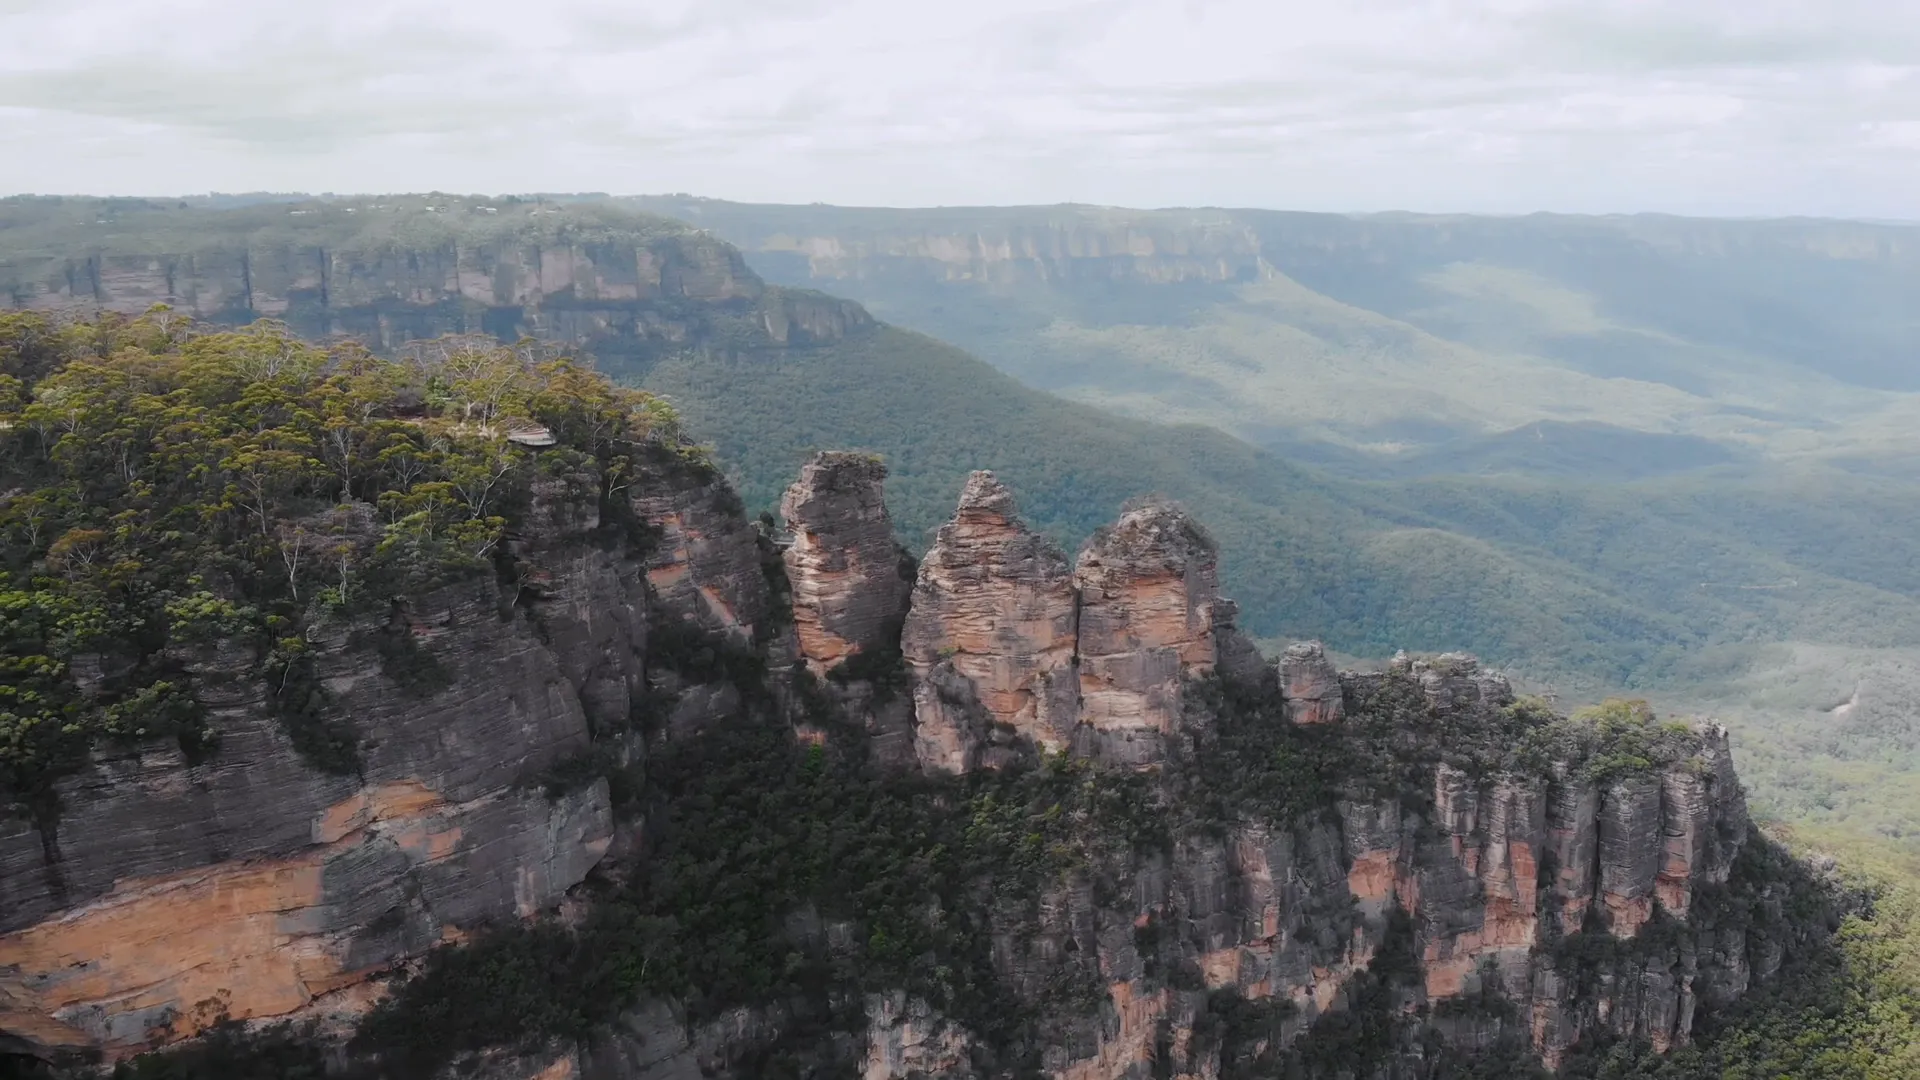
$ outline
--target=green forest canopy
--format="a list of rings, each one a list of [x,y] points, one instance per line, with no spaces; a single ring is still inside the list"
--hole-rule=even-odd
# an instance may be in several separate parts
[[[214,741],[191,691],[188,661],[199,644],[235,639],[256,651],[258,676],[269,674],[297,745],[319,764],[341,769],[352,762],[351,740],[300,699],[305,627],[345,612],[373,610],[450,580],[496,572],[505,531],[525,506],[536,476],[617,490],[647,453],[683,453],[673,412],[651,394],[618,388],[570,359],[481,339],[445,339],[389,361],[351,344],[322,349],[295,339],[273,323],[211,334],[158,308],[141,318],[65,323],[32,314],[0,314],[0,521],[0,800],[32,803],[98,739],[170,736],[196,751]],[[547,428],[559,444],[534,455],[506,436],[534,424]]]

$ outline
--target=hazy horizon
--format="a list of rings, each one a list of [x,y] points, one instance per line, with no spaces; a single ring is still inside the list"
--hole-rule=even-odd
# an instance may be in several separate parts
[[[351,0],[322,9],[200,0],[189,7],[157,0],[0,0],[0,190],[56,194],[274,190],[688,191],[731,200],[909,207],[967,205],[1264,206],[1323,212],[1616,213],[1914,220],[1920,212],[1909,178],[1920,173],[1920,7],[1854,0],[1658,5],[1632,0],[1471,0],[1445,5],[1374,0],[1346,9],[1251,0],[996,0],[901,7],[872,0],[558,1],[533,18],[493,0],[458,7]]]
[[[1450,217],[1508,218],[1549,217],[1610,218],[1643,217],[1749,222],[1828,221],[1891,227],[1920,227],[1920,219],[1814,214],[1724,214],[1634,210],[1567,211],[1546,209],[1484,210],[1427,209],[1406,207],[1372,210],[1310,209],[1296,206],[1249,204],[1201,204],[1133,205],[1069,201],[1016,203],[959,202],[942,204],[801,202],[790,200],[735,200],[693,192],[520,191],[460,191],[422,188],[418,189],[350,192],[279,190],[226,191],[218,190],[113,193],[97,191],[61,192],[27,191],[0,193],[0,199],[90,199],[181,200],[338,201],[406,196],[444,196],[463,199],[580,199],[639,200],[675,198],[772,207],[820,207],[852,211],[978,211],[1065,208],[1149,213],[1224,212],[1321,213],[1354,218],[1375,217],[1445,218]]]

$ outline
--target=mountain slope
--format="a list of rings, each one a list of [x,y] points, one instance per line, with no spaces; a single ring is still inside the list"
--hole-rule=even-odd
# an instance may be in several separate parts
[[[638,204],[686,218],[742,245],[751,264],[776,281],[817,284],[864,300],[881,316],[961,344],[1024,382],[1141,417],[1202,422],[1341,475],[1383,482],[1338,488],[1377,518],[1359,532],[1329,539],[1332,567],[1355,564],[1405,597],[1470,565],[1499,586],[1479,595],[1461,589],[1391,613],[1400,641],[1433,620],[1479,625],[1497,608],[1505,625],[1534,627],[1488,649],[1577,695],[1596,683],[1642,685],[1675,705],[1733,717],[1768,763],[1757,785],[1763,806],[1845,822],[1911,843],[1920,835],[1920,804],[1906,794],[1920,765],[1920,710],[1909,673],[1920,657],[1913,613],[1920,605],[1920,447],[1917,443],[1920,267],[1915,227],[1823,221],[1736,222],[1659,218],[1347,216],[1223,210],[1138,211],[1072,206],[917,210],[763,206],[649,197]],[[1361,591],[1315,633],[1362,651],[1386,649]],[[1592,638],[1583,651],[1567,619]]]
[[[737,474],[751,506],[770,506],[783,477],[813,449],[839,444],[870,449],[888,458],[897,519],[910,539],[924,537],[970,467],[991,468],[1017,480],[1030,518],[1046,530],[1075,542],[1124,499],[1155,491],[1188,503],[1220,537],[1227,580],[1258,634],[1322,637],[1335,647],[1367,656],[1469,641],[1474,649],[1541,674],[1618,684],[1672,679],[1694,650],[1794,637],[1881,645],[1920,635],[1911,598],[1920,592],[1910,503],[1867,500],[1851,509],[1869,523],[1879,576],[1848,577],[1867,556],[1758,528],[1746,540],[1711,525],[1712,511],[1679,492],[1662,501],[1634,492],[1466,481],[1360,484],[1314,474],[1201,426],[1161,427],[1115,418],[1029,389],[948,345],[883,325],[824,347],[733,359],[693,353],[665,360],[638,377],[643,385],[668,397]],[[1777,507],[1845,503],[1845,492],[1783,492]],[[1701,585],[1770,585],[1789,577],[1799,582],[1792,594]],[[1824,597],[1820,607],[1798,603],[1809,593]]]
[[[676,197],[639,199],[636,204],[697,223],[740,245],[772,281],[821,286],[861,300],[882,317],[959,344],[1031,384],[1142,416],[1202,421],[1262,443],[1320,441],[1390,453],[1550,421],[1597,421],[1654,434],[1685,433],[1771,454],[1836,454],[1875,437],[1855,422],[1908,401],[1920,385],[1912,359],[1920,353],[1920,228],[1840,222],[1731,222],[1668,218],[1346,216],[1234,210],[1126,210],[1077,206],[903,210],[745,205]]]

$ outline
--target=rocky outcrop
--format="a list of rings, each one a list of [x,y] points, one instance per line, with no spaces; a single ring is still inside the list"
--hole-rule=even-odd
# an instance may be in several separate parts
[[[1689,926],[1655,944],[1630,934],[1600,972],[1564,966],[1547,923],[1573,893],[1605,894],[1607,869],[1598,859],[1543,885],[1540,854],[1551,844],[1547,778],[1515,775],[1474,778],[1443,765],[1435,777],[1432,818],[1400,800],[1342,802],[1332,815],[1284,829],[1245,823],[1218,837],[1194,836],[1177,843],[1169,856],[1137,852],[1124,867],[1095,869],[1119,875],[1106,901],[1084,883],[1067,882],[1039,903],[1039,917],[996,940],[996,967],[1016,985],[1046,986],[1091,953],[1102,987],[1092,1014],[1063,1020],[1044,1055],[1046,1076],[1079,1080],[1143,1080],[1153,1074],[1213,1078],[1223,1074],[1220,993],[1273,1020],[1261,1037],[1270,1048],[1302,1036],[1319,1016],[1351,1007],[1351,982],[1385,951],[1408,951],[1419,975],[1398,1007],[1425,1015],[1458,1046],[1485,1046],[1502,1037],[1529,1041],[1550,1067],[1576,1043],[1600,1033],[1647,1040],[1663,1050],[1687,1042],[1705,988],[1748,986],[1752,951],[1769,946]],[[976,1037],[922,1004],[898,996],[868,1036],[868,1077],[916,1077],[917,1053],[953,1062]],[[1738,813],[1737,792],[1716,791],[1709,801],[1729,815]],[[1511,1003],[1510,1014],[1474,1004],[1489,999]]]
[[[1159,503],[1133,509],[1091,540],[1069,574],[1063,554],[1017,519],[1010,492],[982,471],[967,481],[954,519],[941,529],[921,568],[902,639],[913,671],[919,760],[932,772],[962,772],[1012,761],[1026,747],[1139,768],[1163,763],[1185,717],[1183,686],[1223,666],[1237,677],[1258,681],[1263,661],[1234,626],[1237,608],[1218,594],[1217,550],[1202,530],[1177,508]]]
[[[1543,758],[1507,757],[1446,739],[1504,729],[1512,688],[1471,657],[1398,658],[1386,673],[1336,675],[1319,645],[1289,647],[1272,670],[1249,664],[1206,537],[1174,507],[1137,507],[1092,539],[1075,564],[1019,520],[1010,493],[988,473],[974,473],[920,568],[899,638],[911,689],[886,727],[878,677],[810,681],[844,715],[795,735],[813,742],[859,737],[844,721],[864,715],[880,769],[857,774],[864,784],[898,773],[934,806],[967,805],[945,775],[1008,766],[1042,748],[1089,760],[1074,785],[1117,776],[1165,834],[1104,834],[1024,891],[991,865],[968,890],[926,899],[928,918],[980,928],[971,985],[1001,994],[1024,1044],[943,1011],[935,988],[955,971],[939,956],[927,985],[831,990],[825,1003],[783,999],[690,1015],[673,1002],[646,1000],[576,1044],[505,1048],[461,1067],[498,1080],[673,1080],[757,1076],[770,1050],[875,1080],[1004,1075],[1017,1060],[1056,1080],[1216,1079],[1283,1055],[1329,1013],[1364,1007],[1414,1033],[1372,1080],[1430,1074],[1431,1035],[1467,1049],[1518,1039],[1552,1067],[1573,1047],[1604,1034],[1682,1046],[1702,1005],[1723,1005],[1779,968],[1783,935],[1712,917],[1748,837],[1746,813],[1723,727],[1685,734],[1684,752],[1626,768],[1570,743]],[[359,772],[334,776],[303,766],[235,645],[188,657],[224,743],[214,758],[190,762],[172,750],[103,755],[62,786],[57,825],[0,827],[0,1030],[38,1052],[97,1049],[110,1056],[195,1033],[217,1016],[354,1018],[378,994],[376,977],[484,925],[552,910],[604,859],[644,866],[646,838],[616,821],[605,780],[550,795],[528,779],[602,741],[666,688],[681,696],[658,737],[693,738],[719,714],[751,718],[738,685],[702,687],[658,657],[661,639],[783,663],[795,654],[830,674],[867,650],[888,649],[904,593],[875,463],[853,455],[818,456],[782,503],[795,540],[783,553],[798,631],[786,638],[765,573],[772,552],[710,469],[670,456],[638,478],[622,514],[643,526],[629,544],[608,544],[597,485],[549,475],[511,546],[518,580],[446,587],[389,616],[331,625],[312,636],[316,678],[362,736]],[[1340,751],[1340,768],[1388,743],[1421,747],[1382,771],[1347,776],[1311,805],[1271,815],[1229,802],[1238,748]],[[450,671],[442,688],[422,693],[364,647],[372,633],[392,633]],[[850,959],[866,929],[807,909],[791,917],[796,949],[817,938]],[[610,746],[636,760],[650,747],[623,735]],[[1250,718],[1222,700],[1270,702]],[[877,750],[896,733],[913,745],[905,754]]]
[[[317,643],[316,673],[336,709],[363,737],[358,775],[330,776],[307,767],[265,707],[260,685],[243,682],[207,701],[223,738],[220,752],[204,764],[185,760],[176,749],[101,758],[59,786],[61,815],[28,841],[48,854],[33,876],[44,888],[9,908],[0,939],[0,969],[10,970],[7,1011],[40,1017],[40,1038],[115,1053],[190,1034],[223,1012],[237,1018],[286,1015],[307,1009],[469,927],[550,907],[598,861],[613,837],[605,783],[551,801],[521,781],[587,746],[589,734],[581,693],[526,622],[501,622],[492,590],[448,589],[421,599],[401,631],[449,672],[450,688],[422,701],[393,680],[361,637],[388,629],[340,625]],[[252,652],[228,648],[205,659],[207,675],[251,666]]]
[[[972,1034],[941,1016],[922,999],[908,996],[903,990],[867,996],[866,1009],[869,1023],[866,1054],[860,1073],[862,1080],[888,1080],[909,1077],[965,1077],[974,1075],[971,1065]]]
[[[941,528],[920,565],[901,642],[912,672],[917,756],[929,771],[959,773],[1006,757],[1018,742],[1055,752],[1069,746],[1079,717],[1074,662],[1077,602],[1066,558],[1051,541],[1033,532],[1017,515],[1011,493],[988,472],[975,472],[966,481],[954,519]]]
[[[861,454],[822,452],[803,468],[800,479],[785,492],[779,509],[793,536],[783,551],[800,654],[820,675],[855,654],[897,648],[912,582],[908,557],[898,548],[881,489],[887,470],[879,459]]]
[[[1324,648],[1318,641],[1289,644],[1278,664],[1278,677],[1280,692],[1286,704],[1289,721],[1299,724],[1337,723],[1343,715],[1345,690],[1333,665],[1326,657]]]
[[[1463,654],[1451,653],[1428,659],[1404,660],[1405,668],[1418,682],[1430,705],[1437,711],[1444,713],[1460,709],[1489,708],[1510,704],[1514,699],[1510,683],[1501,673],[1483,671],[1477,658]]]
[[[351,769],[328,773],[306,762],[273,707],[275,689],[258,678],[254,646],[233,640],[181,655],[221,743],[211,756],[190,760],[173,744],[102,753],[56,787],[58,815],[0,828],[0,1031],[39,1053],[103,1051],[108,1057],[191,1035],[218,1018],[353,1017],[372,1002],[374,977],[481,926],[552,910],[620,838],[604,779],[550,794],[535,778],[586,752],[598,734],[624,730],[646,693],[648,628],[663,619],[698,620],[748,641],[769,607],[750,527],[727,502],[723,483],[667,468],[634,482],[633,514],[663,540],[649,551],[603,542],[595,482],[571,487],[562,476],[537,483],[523,533],[510,539],[518,582],[468,581],[415,597],[405,609],[332,619],[309,630],[312,683],[356,749]]]
[[[1331,817],[1279,829],[1244,822],[1220,838],[1193,836],[1177,842],[1170,862],[1143,852],[1110,873],[1107,895],[1132,898],[1116,906],[1072,885],[1041,903],[1042,924],[1022,926],[995,950],[1001,971],[1018,985],[1045,985],[1071,957],[1093,952],[1104,988],[1096,1022],[1063,1028],[1047,1058],[1049,1076],[1122,1080],[1171,1068],[1174,1075],[1218,1076],[1222,1046],[1198,1035],[1210,991],[1230,991],[1249,1002],[1285,1003],[1296,1017],[1271,1037],[1300,1033],[1318,1014],[1345,1007],[1348,983],[1386,949],[1409,949],[1419,970],[1417,1008],[1464,1003],[1433,1022],[1464,1046],[1524,1038],[1552,1065],[1577,1041],[1604,1032],[1669,1047],[1688,1040],[1699,987],[1746,987],[1752,965],[1746,939],[1729,942],[1706,928],[1642,948],[1642,933],[1656,919],[1684,920],[1695,889],[1725,881],[1745,835],[1745,810],[1720,727],[1699,730],[1697,757],[1652,771],[1594,779],[1583,759],[1555,762],[1544,772],[1475,774],[1444,763],[1434,768],[1429,812],[1412,798],[1342,800]],[[1058,658],[1070,646],[1078,671],[1078,701],[1057,697],[1053,717],[1073,716],[1071,753],[1121,767],[1170,765],[1207,737],[1209,718],[1183,705],[1187,686],[1216,672],[1240,649],[1229,602],[1218,597],[1212,546],[1178,511],[1158,505],[1131,511],[1089,543],[1071,577],[1079,617],[1070,623],[1058,556],[1018,525],[1004,488],[977,473],[924,567],[909,621],[924,763],[949,773],[1008,761],[983,752],[990,724],[1032,731],[1033,715],[992,696],[1001,687],[1038,685],[1032,657]],[[1354,705],[1403,685],[1441,733],[1471,727],[1515,701],[1509,681],[1465,654],[1396,659],[1385,674],[1338,674],[1316,642],[1285,651],[1270,683],[1287,721],[1337,734]],[[945,1061],[965,1034],[902,997],[870,1036],[869,1076],[913,1076],[910,1047],[935,1047]],[[1562,967],[1554,942],[1593,931],[1624,943],[1603,981]],[[968,666],[942,661],[941,643],[959,639],[953,627],[994,646]],[[1032,595],[1047,595],[1060,618],[1040,626],[1006,617]],[[1491,998],[1513,1003],[1515,1020],[1490,1019],[1466,1004]],[[1206,991],[1178,990],[1166,970],[1189,970]],[[1399,916],[1409,920],[1411,941],[1394,941]]]
[[[773,602],[761,565],[760,533],[743,516],[738,497],[720,474],[702,465],[673,462],[663,467],[629,496],[634,517],[652,531],[644,557],[646,581],[661,607],[677,618],[744,643],[753,642],[767,629]]]
[[[1181,691],[1186,680],[1211,674],[1218,658],[1214,606],[1218,600],[1217,551],[1210,539],[1182,512],[1169,506],[1156,505],[1128,511],[1113,527],[1098,532],[1077,560],[1073,578],[1081,603],[1078,640],[1081,717],[1088,756],[1121,764],[1144,765],[1165,761],[1168,741],[1183,715]]]

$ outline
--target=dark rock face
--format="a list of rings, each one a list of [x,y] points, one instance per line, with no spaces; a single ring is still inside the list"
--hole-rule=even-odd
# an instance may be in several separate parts
[[[1408,667],[1433,707],[1440,712],[1481,707],[1496,707],[1511,703],[1514,699],[1508,679],[1496,672],[1482,672],[1477,658],[1458,653],[1442,655],[1430,660],[1411,660]]]
[[[1278,679],[1282,696],[1286,702],[1289,720],[1297,724],[1337,723],[1344,711],[1344,691],[1337,672],[1325,655],[1324,647],[1319,642],[1303,642],[1288,646],[1278,664]]]
[[[632,493],[630,501],[634,517],[659,533],[646,557],[645,578],[663,611],[684,621],[722,633],[741,642],[751,642],[767,626],[773,603],[761,565],[759,532],[742,515],[738,497],[717,473],[666,467]]]

